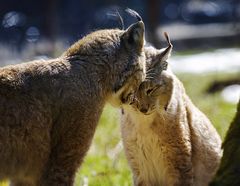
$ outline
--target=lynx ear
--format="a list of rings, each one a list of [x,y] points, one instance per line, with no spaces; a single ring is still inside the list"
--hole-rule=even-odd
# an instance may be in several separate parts
[[[161,55],[162,59],[162,61],[165,61],[170,57],[173,46],[167,33],[168,32],[164,32],[164,35],[167,41],[169,46],[165,49],[164,49],[160,55]]]
[[[155,66],[160,63],[165,62],[166,62],[169,57],[170,57],[172,50],[173,46],[167,33],[165,32],[164,31],[164,35],[167,41],[169,46],[166,48],[159,50],[157,50],[155,59],[154,60],[152,64],[151,65],[151,66]]]
[[[122,36],[124,44],[127,48],[128,49],[135,49],[140,53],[142,51],[144,42],[144,32],[145,28],[144,27],[144,23],[142,21],[138,21],[137,23],[130,25],[127,29],[123,34]]]

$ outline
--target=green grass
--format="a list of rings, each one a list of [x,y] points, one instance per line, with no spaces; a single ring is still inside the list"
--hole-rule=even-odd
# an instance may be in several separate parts
[[[0,181],[0,186],[4,186],[8,185],[8,182],[6,181]]]
[[[119,145],[120,139],[119,110],[115,109],[108,105],[106,105],[98,126],[92,145],[81,168],[76,175],[75,186],[127,186],[132,185],[131,173],[126,161],[122,148],[119,153],[117,149]],[[179,79],[183,82],[188,94],[196,106],[198,106],[209,118],[211,120],[221,136],[223,138],[236,110],[236,105],[224,102],[219,93],[211,95],[205,93],[206,89],[212,81],[233,77],[236,74],[206,74],[202,75],[188,74],[178,74]],[[6,183],[0,183],[0,186],[6,186]]]

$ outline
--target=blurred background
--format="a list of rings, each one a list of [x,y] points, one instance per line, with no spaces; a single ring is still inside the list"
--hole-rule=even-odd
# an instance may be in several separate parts
[[[236,104],[240,96],[240,0],[234,0],[109,0],[44,0],[38,1],[16,0],[0,0],[0,66],[19,63],[41,58],[46,59],[56,57],[72,44],[85,35],[95,30],[109,28],[122,28],[117,14],[117,10],[123,19],[125,28],[137,20],[123,10],[127,7],[136,10],[142,17],[146,26],[146,39],[149,44],[159,48],[165,47],[167,43],[163,37],[164,30],[168,32],[174,46],[174,50],[172,56],[169,60],[170,65],[174,72],[184,84],[187,92],[193,101],[211,120],[223,139],[236,110]],[[100,121],[93,144],[83,165],[76,178],[76,185],[102,185],[106,186],[131,185],[131,174],[124,156],[121,143],[119,120],[119,111],[107,105]],[[8,183],[3,181],[2,185]]]

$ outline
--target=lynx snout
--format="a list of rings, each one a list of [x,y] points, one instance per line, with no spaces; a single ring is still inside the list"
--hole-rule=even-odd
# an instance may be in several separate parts
[[[148,105],[143,105],[139,108],[140,112],[144,113],[142,114],[147,114],[149,110],[149,105],[147,104]]]

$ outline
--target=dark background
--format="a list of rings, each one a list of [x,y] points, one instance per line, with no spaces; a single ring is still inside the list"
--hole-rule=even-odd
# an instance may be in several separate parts
[[[198,33],[194,37],[194,29],[192,35],[181,37],[181,32],[185,32],[185,30],[171,29],[171,32],[177,33],[177,37],[172,33],[172,39],[175,45],[176,50],[205,47],[204,43],[208,43],[207,47],[226,47],[234,45],[238,45],[240,36],[239,20],[240,20],[240,0],[138,0],[90,0],[86,1],[78,0],[43,0],[39,1],[15,0],[0,0],[0,43],[6,45],[10,46],[12,50],[21,51],[28,43],[36,43],[43,40],[50,42],[62,41],[64,45],[68,46],[80,38],[93,30],[105,28],[122,28],[115,11],[119,11],[124,21],[125,27],[137,20],[123,10],[127,7],[134,9],[142,16],[146,25],[147,35],[147,40],[157,47],[161,47],[161,35],[158,28],[167,29],[169,25],[184,25],[184,28],[188,30],[206,25],[212,25],[204,30],[203,29],[202,35]],[[218,26],[222,24],[225,29],[219,29],[216,35],[213,34],[214,25]],[[49,51],[55,50],[53,46]],[[50,51],[49,56],[54,55]],[[211,36],[207,35],[211,32]],[[224,27],[225,24],[229,26]]]

